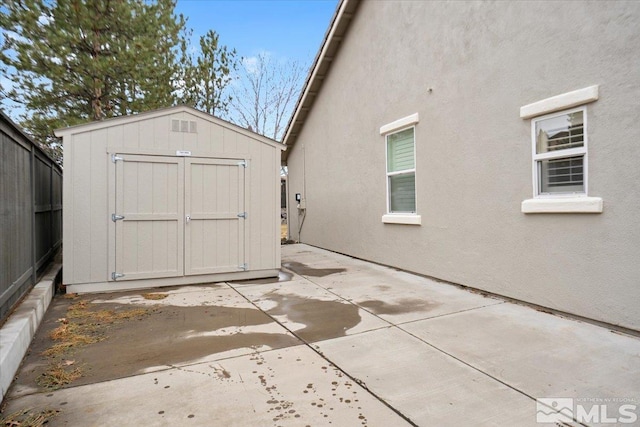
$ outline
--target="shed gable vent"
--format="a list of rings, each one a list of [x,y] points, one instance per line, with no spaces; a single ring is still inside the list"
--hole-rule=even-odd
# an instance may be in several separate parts
[[[197,133],[197,121],[191,121],[175,119],[171,119],[171,132]]]

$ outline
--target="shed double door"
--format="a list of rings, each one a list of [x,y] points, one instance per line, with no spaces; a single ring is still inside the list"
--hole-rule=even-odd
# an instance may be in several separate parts
[[[245,239],[244,214],[245,194],[245,169],[238,160],[201,158],[130,155],[118,155],[116,160],[115,213],[112,219],[115,223],[115,271],[111,275],[111,280],[128,280],[222,273],[242,270],[245,264],[244,253]]]

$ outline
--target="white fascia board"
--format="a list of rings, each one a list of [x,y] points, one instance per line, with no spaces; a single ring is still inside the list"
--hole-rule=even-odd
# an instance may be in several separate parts
[[[537,198],[524,200],[521,205],[521,211],[524,213],[603,213],[603,200],[599,197],[568,197],[566,198]]]
[[[538,101],[521,107],[520,110],[520,116],[523,120],[538,116],[574,107],[598,100],[598,85],[594,85],[589,87],[566,93]]]
[[[380,134],[383,135],[390,132],[406,127],[413,125],[419,122],[419,117],[418,113],[414,113],[414,114],[397,120],[391,123],[384,125],[380,128]]]
[[[382,216],[382,223],[395,224],[421,225],[421,215],[405,214],[387,214]]]

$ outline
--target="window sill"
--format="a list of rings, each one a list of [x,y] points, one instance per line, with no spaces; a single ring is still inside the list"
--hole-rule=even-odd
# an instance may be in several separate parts
[[[603,213],[603,202],[602,198],[596,197],[570,197],[560,198],[537,198],[524,200],[521,205],[521,212],[526,213]]]
[[[413,214],[387,214],[382,216],[382,222],[389,224],[400,224],[417,225],[421,225],[421,216]]]

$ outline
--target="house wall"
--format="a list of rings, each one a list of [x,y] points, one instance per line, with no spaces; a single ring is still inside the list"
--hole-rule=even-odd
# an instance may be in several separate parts
[[[280,269],[279,222],[279,181],[280,149],[205,119],[200,115],[183,111],[175,112],[169,110],[166,116],[141,115],[139,120],[122,124],[115,123],[111,127],[64,135],[64,203],[65,209],[63,217],[64,239],[63,256],[64,260],[63,283],[67,285],[101,283],[107,282],[111,272],[108,262],[110,248],[109,235],[110,216],[109,199],[109,188],[114,166],[108,153],[123,151],[131,153],[174,155],[176,150],[190,150],[193,157],[204,156],[211,157],[237,155],[241,158],[250,158],[247,177],[250,203],[246,207],[249,216],[245,223],[246,239],[245,254],[251,271]],[[198,133],[171,132],[171,119],[196,121]]]
[[[367,2],[360,6],[299,137],[288,158],[292,238],[324,248],[628,328],[640,330],[640,197],[640,124],[640,86],[637,79],[640,68],[640,2]],[[521,202],[532,197],[531,121],[519,118],[520,106],[593,85],[599,85],[600,99],[588,105],[588,163],[589,195],[603,198],[605,210],[600,214],[522,214]],[[422,225],[383,224],[380,220],[386,209],[385,142],[379,127],[417,112],[421,118],[416,127],[416,175],[417,209]],[[306,216],[299,236],[300,219],[293,198],[297,192],[305,194]]]

